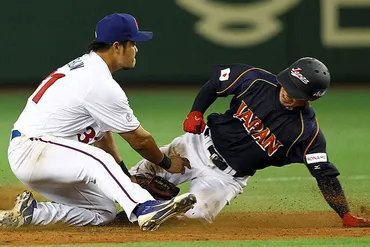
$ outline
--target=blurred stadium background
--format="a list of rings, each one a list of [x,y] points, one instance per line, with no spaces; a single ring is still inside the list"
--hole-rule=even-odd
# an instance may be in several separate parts
[[[130,13],[136,17],[141,30],[149,30],[154,32],[153,41],[137,45],[139,49],[137,68],[131,71],[122,71],[115,74],[115,78],[123,85],[169,85],[174,86],[199,85],[205,82],[211,73],[212,65],[222,63],[245,63],[265,68],[275,74],[300,57],[305,56],[317,57],[327,65],[332,73],[333,85],[348,83],[370,83],[370,71],[368,67],[368,59],[370,55],[370,0],[171,0],[152,1],[144,0],[126,0],[110,2],[95,0],[64,0],[61,4],[54,1],[39,0],[37,1],[4,1],[0,10],[1,36],[0,43],[2,48],[0,82],[0,87],[35,87],[47,75],[56,68],[83,54],[87,46],[94,38],[95,25],[105,15],[116,12]]]

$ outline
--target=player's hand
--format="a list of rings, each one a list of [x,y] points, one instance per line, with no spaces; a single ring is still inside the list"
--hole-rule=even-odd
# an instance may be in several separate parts
[[[173,173],[179,173],[184,174],[185,172],[185,167],[191,169],[190,163],[188,159],[186,158],[181,157],[177,155],[170,155],[169,157],[171,160],[171,165],[169,169],[167,169],[168,172]]]
[[[203,132],[205,128],[206,125],[203,119],[203,115],[201,112],[197,111],[193,111],[189,113],[184,121],[183,125],[183,129],[186,133],[187,132],[195,134],[199,134]]]
[[[358,217],[354,216],[349,212],[344,215],[342,221],[343,219],[343,226],[346,227],[370,227],[370,220],[368,219]]]

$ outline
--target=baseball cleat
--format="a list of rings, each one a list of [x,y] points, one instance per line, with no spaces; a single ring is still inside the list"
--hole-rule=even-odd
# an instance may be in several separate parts
[[[31,192],[25,191],[18,195],[15,201],[15,205],[12,210],[8,210],[0,211],[0,226],[3,227],[17,228],[21,226],[30,224],[31,222],[34,210],[37,206],[37,202],[34,198]]]
[[[148,201],[140,204],[136,212],[138,219],[138,223],[142,231],[153,231],[157,230],[162,223],[168,219],[174,216],[183,214],[194,207],[194,205],[196,202],[196,198],[193,194],[188,193],[175,197],[168,201],[159,201],[161,200],[153,201]]]
[[[342,221],[343,219],[343,226],[346,227],[370,227],[370,220],[368,219],[363,218],[354,216],[349,212],[344,215]]]

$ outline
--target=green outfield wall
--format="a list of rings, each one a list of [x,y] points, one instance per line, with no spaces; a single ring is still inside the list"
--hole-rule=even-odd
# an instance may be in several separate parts
[[[153,40],[147,43],[138,44],[137,69],[130,71],[122,71],[115,74],[116,79],[127,84],[150,83],[186,83],[190,84],[203,83],[209,77],[212,65],[220,63],[245,63],[263,67],[275,73],[302,56],[312,56],[317,57],[329,66],[334,82],[370,82],[370,70],[368,61],[370,56],[370,0],[204,0],[127,0],[113,1],[91,0],[67,0],[61,1],[45,0],[29,1],[2,1],[0,11],[0,23],[1,31],[0,86],[14,86],[35,85],[53,70],[85,52],[89,42],[93,40],[96,22],[106,15],[115,12],[123,12],[133,14],[137,19],[141,30],[149,30],[154,32]]]

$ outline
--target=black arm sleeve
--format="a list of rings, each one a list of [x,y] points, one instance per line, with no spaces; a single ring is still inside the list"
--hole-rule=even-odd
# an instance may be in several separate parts
[[[197,95],[193,104],[191,111],[199,111],[203,113],[207,110],[210,105],[214,103],[218,96],[217,95],[217,90],[216,85],[212,81],[208,81],[201,89]]]
[[[325,199],[328,203],[335,211],[341,218],[348,212],[350,211],[348,205],[347,201],[340,183],[337,177],[323,176],[317,176],[316,179],[319,187]]]
[[[310,172],[316,179],[318,185],[325,199],[332,209],[342,218],[344,214],[350,211],[348,205],[344,192],[340,183],[337,177],[340,174],[338,170],[328,159],[326,152],[326,142],[325,138],[323,134],[319,129],[318,132],[310,141],[307,147],[305,154],[304,160],[306,165]]]

